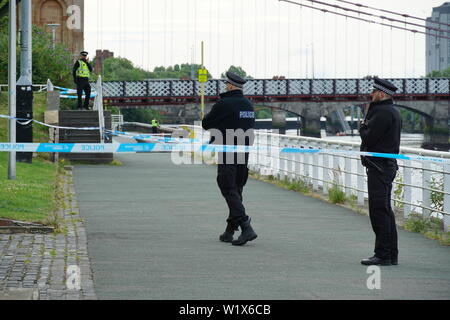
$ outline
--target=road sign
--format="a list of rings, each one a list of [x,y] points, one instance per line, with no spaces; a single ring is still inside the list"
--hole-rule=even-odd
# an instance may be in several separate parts
[[[204,83],[208,81],[208,71],[205,69],[199,69],[198,74],[198,80],[199,82]]]

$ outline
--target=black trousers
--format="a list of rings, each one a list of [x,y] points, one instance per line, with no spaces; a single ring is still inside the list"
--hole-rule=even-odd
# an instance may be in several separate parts
[[[218,169],[217,182],[222,194],[226,201],[229,208],[229,215],[226,222],[236,227],[241,223],[246,221],[248,218],[243,203],[243,198],[242,193],[248,179],[248,169],[247,164],[219,164]]]
[[[81,80],[78,80],[77,85],[78,105],[78,110],[80,110],[83,108],[88,108],[91,94],[91,87],[88,81]],[[86,97],[85,96],[84,106],[82,103],[82,99],[83,92],[84,90]]]
[[[384,169],[383,173],[375,169],[367,168],[369,201],[369,214],[372,227],[376,237],[375,244],[375,256],[381,259],[386,259],[397,258],[398,254],[398,245],[396,224],[395,220],[395,216],[391,206],[391,200],[392,184],[396,175],[396,169],[392,168],[388,169]]]

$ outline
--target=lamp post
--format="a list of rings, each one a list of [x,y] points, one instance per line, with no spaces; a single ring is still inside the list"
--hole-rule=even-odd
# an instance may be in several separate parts
[[[16,63],[17,65],[16,56],[16,43],[17,39],[16,32],[17,31],[16,24],[16,1],[9,1],[9,43],[8,80],[9,88],[8,97],[9,115],[14,118],[16,117]],[[16,152],[9,152],[8,173],[8,180],[16,180]],[[16,143],[16,119],[10,119],[9,124],[9,139],[10,143]]]
[[[61,24],[53,23],[51,24],[47,24],[47,26],[51,28],[52,34],[52,38],[53,50],[55,50],[56,44],[56,30],[60,25]]]

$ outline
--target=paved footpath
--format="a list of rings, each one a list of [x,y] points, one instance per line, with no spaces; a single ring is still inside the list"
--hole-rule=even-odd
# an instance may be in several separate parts
[[[368,217],[331,204],[255,180],[250,180],[244,192],[245,204],[259,238],[243,247],[234,247],[219,241],[218,236],[224,230],[227,207],[215,183],[215,167],[203,165],[173,165],[168,154],[135,154],[118,156],[124,166],[76,166],[74,172],[81,217],[85,219],[89,253],[92,267],[95,291],[99,299],[276,299],[450,299],[450,248],[416,234],[399,229],[400,265],[381,268],[381,290],[367,289],[368,269],[359,263],[360,259],[372,256],[374,239]]]
[[[0,234],[0,300],[90,300],[96,299],[92,278],[92,274],[87,249],[87,240],[83,222],[80,218],[72,182],[72,174],[69,170],[66,175],[64,185],[61,191],[64,196],[64,205],[58,213],[61,221],[61,232],[49,234]],[[68,287],[68,277],[74,279],[72,274],[67,272],[73,270],[80,276],[79,281],[71,281]]]

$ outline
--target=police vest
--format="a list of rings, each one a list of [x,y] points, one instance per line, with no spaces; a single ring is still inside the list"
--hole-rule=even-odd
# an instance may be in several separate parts
[[[152,120],[152,125],[151,123],[152,127],[157,127],[158,126],[158,122],[156,120]]]
[[[83,60],[79,60],[79,68],[78,68],[76,73],[77,77],[89,78],[90,76],[90,71],[88,66]]]

